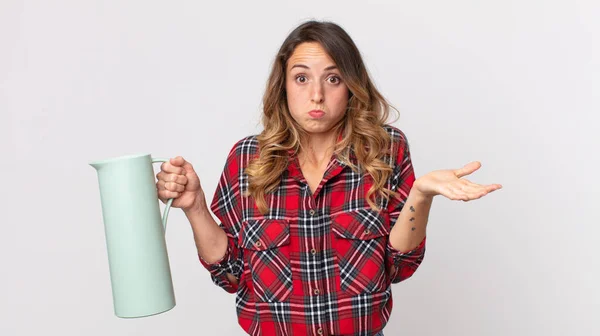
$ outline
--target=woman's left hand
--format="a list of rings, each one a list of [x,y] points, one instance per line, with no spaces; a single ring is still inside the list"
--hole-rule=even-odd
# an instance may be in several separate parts
[[[465,202],[479,198],[502,187],[500,184],[482,185],[470,182],[470,181],[461,177],[472,173],[481,167],[481,163],[477,161],[473,161],[458,169],[438,170],[429,173],[420,177],[414,181],[413,188],[423,196],[432,198],[437,195],[442,195],[452,200],[461,200]]]

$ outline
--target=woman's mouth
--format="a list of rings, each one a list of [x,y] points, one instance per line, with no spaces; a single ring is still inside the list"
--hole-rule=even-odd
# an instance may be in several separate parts
[[[311,117],[316,119],[320,118],[324,116],[325,112],[321,110],[313,110],[308,113]]]

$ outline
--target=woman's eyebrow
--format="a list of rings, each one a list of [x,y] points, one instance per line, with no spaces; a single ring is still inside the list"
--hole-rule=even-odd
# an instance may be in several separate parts
[[[290,70],[291,70],[297,67],[301,68],[310,69],[309,67],[303,64],[294,64]],[[323,70],[327,71],[335,69],[337,69],[337,66],[335,65],[331,65],[327,67]]]

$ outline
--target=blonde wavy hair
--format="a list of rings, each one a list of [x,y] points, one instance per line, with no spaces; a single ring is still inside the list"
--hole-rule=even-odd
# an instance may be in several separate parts
[[[376,194],[389,200],[389,196],[398,197],[398,193],[384,187],[393,169],[382,158],[389,153],[392,138],[383,127],[389,116],[390,106],[394,109],[373,85],[358,49],[349,35],[337,24],[330,22],[322,22],[311,20],[300,25],[292,31],[282,44],[274,61],[263,98],[263,107],[262,122],[264,129],[257,137],[260,155],[249,163],[245,171],[248,176],[248,188],[244,195],[253,197],[260,213],[264,215],[269,211],[265,195],[276,190],[279,185],[282,173],[286,170],[289,160],[289,153],[298,153],[305,150],[302,145],[308,135],[292,117],[288,108],[285,87],[287,62],[298,45],[305,42],[319,42],[338,67],[341,75],[349,90],[348,106],[344,118],[333,128],[338,136],[343,129],[342,140],[335,145],[334,153],[356,173],[358,168],[351,163],[349,157],[352,149],[360,167],[372,177],[373,185],[367,193],[367,202],[373,209],[380,210],[376,203]]]

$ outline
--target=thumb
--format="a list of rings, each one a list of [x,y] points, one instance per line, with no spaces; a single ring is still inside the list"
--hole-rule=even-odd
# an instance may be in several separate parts
[[[481,167],[481,163],[478,161],[474,161],[467,164],[461,168],[455,170],[455,175],[459,178],[472,173]]]
[[[182,167],[186,172],[194,172],[193,166],[181,156],[177,156],[175,157],[170,159],[170,163],[175,166]]]

